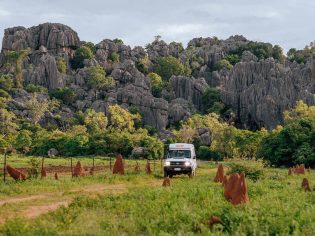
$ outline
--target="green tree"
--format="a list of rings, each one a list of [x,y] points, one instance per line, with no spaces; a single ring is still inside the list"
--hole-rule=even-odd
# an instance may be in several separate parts
[[[84,66],[83,63],[85,59],[91,59],[93,57],[93,53],[89,47],[83,45],[75,51],[75,54],[73,59],[71,63],[73,69],[83,68],[82,67]]]
[[[223,59],[221,60],[215,65],[215,69],[218,70],[227,69],[225,70],[230,70],[234,67],[233,66],[227,59]]]
[[[0,89],[5,90],[3,91],[10,92],[12,90],[14,83],[13,85],[13,81],[10,75],[6,75],[0,74]]]
[[[57,106],[57,102],[53,100],[42,99],[40,100],[37,95],[38,94],[34,93],[29,100],[27,100],[25,104],[26,108],[28,111],[28,118],[35,124],[37,124],[41,119],[47,111],[51,110]]]
[[[65,104],[69,105],[73,103],[76,99],[77,95],[74,90],[68,87],[63,87],[65,88],[58,88],[53,90],[49,92],[49,94],[51,98],[55,98],[60,100]]]
[[[25,58],[31,53],[31,49],[30,48],[26,48],[17,52],[15,51],[10,51],[7,56],[8,56],[9,61],[13,62],[15,67],[15,85],[17,88],[21,88],[23,86],[22,69],[22,63]]]
[[[104,113],[100,112],[96,112],[92,109],[88,109],[85,113],[84,123],[87,127],[90,132],[91,133],[95,133],[103,131],[105,131],[108,124],[108,120]]]
[[[48,92],[47,88],[44,87],[39,85],[31,84],[27,84],[25,88],[26,91],[30,93],[46,93]]]
[[[109,59],[114,63],[120,62],[119,61],[120,57],[118,53],[116,52],[112,52],[110,55]]]
[[[145,74],[149,73],[149,68],[151,63],[148,57],[147,56],[145,57],[140,59],[136,62],[136,66],[139,71]]]
[[[169,56],[165,57],[159,57],[154,67],[154,72],[160,75],[163,79],[164,80],[168,81],[171,76],[174,75],[185,75],[185,66],[176,58],[172,56]]]
[[[110,128],[115,129],[117,129],[123,131],[123,130],[127,131],[132,132],[135,130],[134,127],[135,121],[141,120],[141,118],[140,114],[132,114],[127,110],[123,108],[118,105],[112,105],[114,106],[109,106],[109,120]]]
[[[148,74],[149,79],[150,77],[151,85],[151,90],[153,95],[157,97],[159,97],[161,96],[161,92],[164,86],[164,84],[161,77],[157,74],[152,72]]]
[[[282,64],[285,60],[285,55],[283,53],[283,49],[278,45],[274,45],[272,50],[272,54],[273,58],[279,60]]]
[[[31,147],[32,143],[32,132],[28,130],[22,130],[20,131],[19,131],[15,141],[15,145],[16,149],[17,149],[24,152],[28,152],[30,147]]]
[[[97,99],[97,94],[99,90],[107,90],[111,88],[115,85],[115,82],[113,78],[109,76],[106,76],[105,70],[100,66],[98,64],[97,66],[93,66],[89,68],[89,75],[88,82],[87,82],[90,87],[91,88],[95,90],[95,99]]]

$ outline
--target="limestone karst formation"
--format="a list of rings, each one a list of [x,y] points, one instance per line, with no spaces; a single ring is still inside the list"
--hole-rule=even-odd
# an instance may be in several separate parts
[[[240,52],[239,59],[229,70],[217,67],[218,62],[239,49],[245,48],[254,42],[238,35],[220,40],[213,38],[195,38],[189,41],[187,48],[180,47],[178,43],[167,43],[162,40],[156,40],[148,44],[147,48],[139,47],[131,47],[115,40],[105,39],[95,45],[93,57],[82,62],[84,67],[75,69],[72,65],[76,50],[84,44],[75,31],[68,26],[56,23],[46,23],[28,28],[19,26],[5,29],[0,56],[0,72],[4,74],[10,73],[15,70],[6,63],[8,51],[19,51],[30,47],[31,51],[23,61],[22,66],[23,85],[33,84],[43,86],[50,91],[67,86],[72,89],[76,95],[75,99],[52,113],[46,113],[40,122],[58,125],[57,118],[65,121],[73,116],[75,112],[92,108],[96,111],[107,114],[108,104],[119,104],[126,108],[137,108],[143,116],[143,122],[162,132],[166,127],[189,117],[196,112],[204,109],[202,99],[203,95],[209,86],[217,88],[220,92],[222,101],[235,113],[235,123],[244,128],[257,129],[264,127],[268,129],[275,128],[283,119],[282,112],[295,105],[298,100],[303,100],[309,105],[315,105],[314,87],[315,73],[314,56],[310,56],[301,64],[287,60],[283,62],[273,57],[259,58],[250,49]],[[151,69],[156,64],[159,58],[168,56],[175,57],[184,64],[188,61],[194,66],[191,75],[174,75],[169,78],[168,85],[163,88],[159,96],[152,93],[152,86],[146,72],[139,67],[139,63],[145,60]],[[104,68],[115,81],[116,86],[110,91],[101,91],[97,97],[86,81],[90,67],[98,65]],[[15,91],[7,107],[16,114],[27,117],[28,113],[25,103],[32,94],[21,88]],[[205,144],[211,142],[211,135],[205,135],[202,131],[200,139]],[[272,51],[272,45],[268,43],[256,42],[258,46],[264,46]],[[119,61],[113,64],[110,57],[114,54],[119,55]],[[58,70],[61,60],[67,68],[63,71]],[[48,98],[48,93],[40,92],[39,99]]]

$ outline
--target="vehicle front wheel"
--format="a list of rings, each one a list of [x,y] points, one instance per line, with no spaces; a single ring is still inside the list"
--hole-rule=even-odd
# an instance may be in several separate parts
[[[169,175],[167,171],[164,171],[164,177],[168,177]]]
[[[195,170],[190,170],[192,171],[188,174],[189,178],[191,178],[195,176]]]

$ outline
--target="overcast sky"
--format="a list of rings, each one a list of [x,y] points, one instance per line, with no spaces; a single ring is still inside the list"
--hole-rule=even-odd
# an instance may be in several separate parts
[[[151,0],[51,0],[0,0],[0,36],[2,40],[4,28],[20,25],[28,27],[47,22],[62,23],[68,25],[77,31],[81,40],[97,43],[106,38],[121,38],[127,44],[134,46],[139,45],[143,46],[152,41],[155,35],[161,35],[166,42],[179,41],[186,45],[189,40],[195,37],[202,37],[215,36],[224,39],[231,35],[240,34],[251,40],[269,42],[280,45],[286,50],[293,47],[301,48],[315,40],[315,1],[308,0],[255,0]]]

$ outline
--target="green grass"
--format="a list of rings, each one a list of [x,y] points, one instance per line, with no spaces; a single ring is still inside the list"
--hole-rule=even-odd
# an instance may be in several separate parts
[[[118,183],[125,182],[139,183],[127,192],[120,194],[104,194],[91,197],[84,195],[78,195],[68,208],[64,207],[56,211],[41,216],[33,220],[22,219],[15,219],[7,222],[0,227],[0,232],[6,235],[189,235],[199,233],[205,235],[315,235],[315,192],[303,192],[300,187],[303,176],[287,176],[287,169],[266,169],[264,176],[255,182],[248,180],[250,203],[234,207],[224,199],[222,185],[212,182],[215,172],[212,164],[202,164],[198,170],[198,176],[191,180],[185,176],[172,178],[172,187],[166,188],[157,186],[143,185],[146,180],[161,178],[160,174],[153,176],[129,174],[125,176],[109,176],[104,181],[104,177],[89,177],[76,180],[65,180],[69,185],[78,183],[83,184],[105,181]],[[206,222],[213,214],[220,217],[223,223],[209,227]],[[312,173],[307,175],[313,188],[315,184],[315,175]],[[23,183],[18,183],[19,187],[23,188]],[[47,183],[38,182],[39,186]],[[31,185],[27,181],[25,185]],[[51,184],[48,179],[47,185]]]

